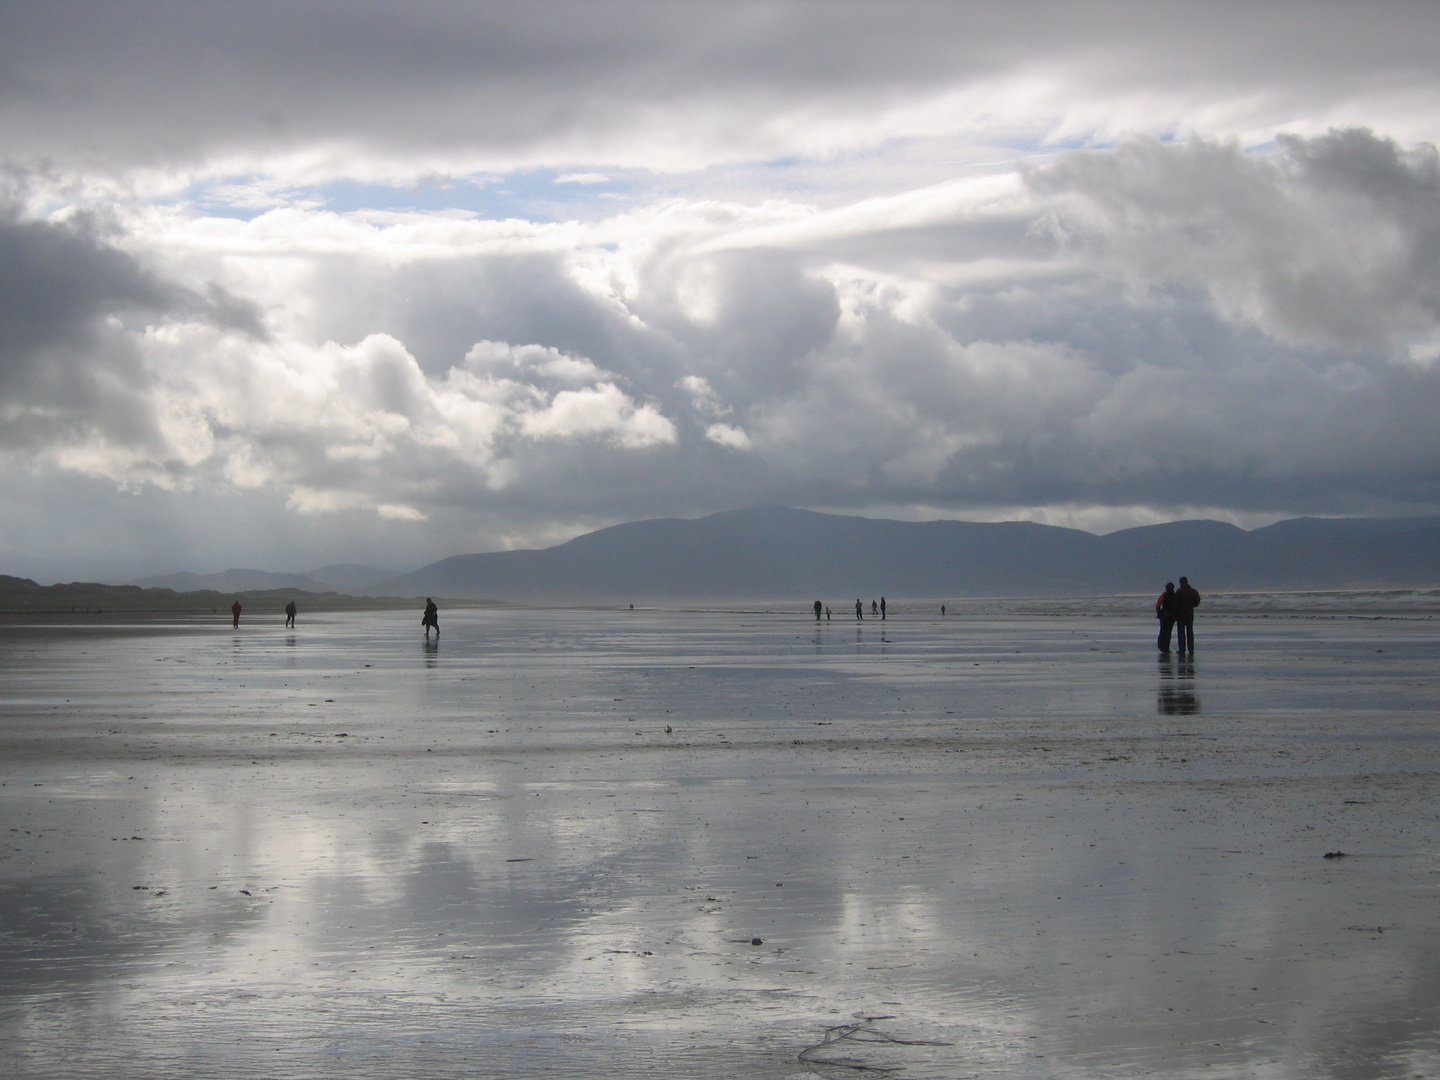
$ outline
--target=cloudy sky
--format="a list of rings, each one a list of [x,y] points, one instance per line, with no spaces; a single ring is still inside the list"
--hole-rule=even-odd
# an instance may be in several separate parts
[[[450,554],[548,544],[618,521],[772,504],[899,518],[1033,519],[1095,530],[1202,515],[1254,526],[1294,515],[1440,513],[1440,6],[1428,3],[684,3],[53,3],[0,4],[0,572],[52,580],[245,566],[292,570],[348,560],[404,570]]]

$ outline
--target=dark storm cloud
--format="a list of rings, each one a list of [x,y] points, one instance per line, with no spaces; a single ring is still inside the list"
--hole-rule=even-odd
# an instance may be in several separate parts
[[[908,3],[899,11],[885,4],[771,2],[677,3],[317,3],[269,4],[122,2],[107,3],[4,3],[0,43],[0,130],[11,155],[103,164],[198,161],[211,154],[273,152],[337,140],[404,152],[500,152],[546,145],[563,160],[611,143],[617,133],[654,129],[681,144],[696,139],[722,158],[764,143],[770,123],[788,116],[838,123],[862,120],[952,86],[978,83],[1000,74],[1037,70],[1053,85],[1079,82],[1099,91],[1266,97],[1284,119],[1291,99],[1342,101],[1359,90],[1388,92],[1410,80],[1434,85],[1435,8],[1421,4],[1355,5]]]
[[[123,442],[156,442],[147,394],[155,381],[138,356],[132,334],[147,324],[173,318],[202,321],[262,338],[264,332],[256,308],[213,283],[200,292],[166,281],[111,244],[95,220],[84,214],[62,222],[23,220],[12,211],[0,213],[0,433],[0,445],[40,447],[55,439],[82,438],[91,430],[103,430]]]
[[[1222,311],[1297,341],[1373,347],[1410,334],[1427,334],[1440,320],[1440,162],[1432,145],[1404,151],[1393,141],[1364,130],[1346,130],[1311,139],[1282,135],[1280,155],[1262,157],[1245,153],[1238,145],[1198,140],[1177,148],[1146,140],[1129,142],[1111,153],[1074,155],[1058,165],[1029,173],[1032,187],[1047,195],[1073,198],[1055,217],[1061,238],[1111,261],[1113,270],[1138,282],[1181,282],[1206,290]]]

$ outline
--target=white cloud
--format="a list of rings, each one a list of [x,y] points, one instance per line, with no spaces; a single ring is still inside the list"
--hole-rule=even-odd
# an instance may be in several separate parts
[[[544,410],[528,412],[520,419],[523,434],[539,438],[581,438],[599,436],[607,438],[626,448],[643,448],[677,441],[674,425],[650,405],[637,407],[612,383],[603,383],[598,386],[576,391],[568,390],[557,393]]]
[[[728,448],[740,450],[749,450],[752,445],[750,438],[742,428],[722,423],[713,423],[706,428],[706,437],[711,441],[717,444]]]

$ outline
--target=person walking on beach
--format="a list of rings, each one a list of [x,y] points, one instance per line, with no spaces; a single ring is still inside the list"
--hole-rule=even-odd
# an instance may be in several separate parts
[[[871,609],[872,611],[872,616],[879,616],[879,608],[877,603],[872,599]]]
[[[886,598],[882,595],[879,604],[879,610],[882,621],[886,620]]]
[[[1177,653],[1188,653],[1192,655],[1194,651],[1193,630],[1194,609],[1201,604],[1201,595],[1189,584],[1187,576],[1180,576],[1179,587],[1175,593],[1174,615],[1178,631]]]
[[[858,597],[855,603],[855,614],[858,621],[863,621],[863,606],[861,601]]]
[[[296,605],[292,598],[287,604],[284,610],[286,615],[285,628],[294,628],[297,611]]]
[[[1172,632],[1175,621],[1175,588],[1173,583],[1167,582],[1163,591],[1157,599],[1155,606],[1155,612],[1160,624],[1157,646],[1161,653],[1169,656]]]
[[[237,598],[230,608],[232,614],[234,627],[238,629],[242,611],[242,607]]]
[[[425,629],[425,636],[428,642],[430,638],[430,628],[434,628],[437,642],[439,637],[438,614],[438,609],[432,598],[427,597],[426,604],[422,618],[422,625]]]
[[[824,608],[825,614],[825,621],[827,622],[831,621],[831,610],[828,605]]]
[[[813,609],[816,621],[820,622],[823,608],[822,602],[818,599],[814,601]]]

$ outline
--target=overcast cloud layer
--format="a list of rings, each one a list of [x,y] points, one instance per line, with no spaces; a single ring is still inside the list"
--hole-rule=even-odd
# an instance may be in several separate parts
[[[1255,524],[1295,515],[1440,513],[1440,74],[1431,55],[1440,19],[1434,5],[585,4],[3,4],[0,44],[0,571],[45,579],[357,561],[401,569],[459,552],[548,544],[607,523],[768,503],[904,517],[1029,518],[1098,529],[1199,515]]]

